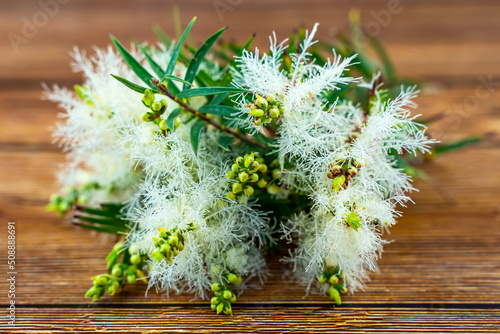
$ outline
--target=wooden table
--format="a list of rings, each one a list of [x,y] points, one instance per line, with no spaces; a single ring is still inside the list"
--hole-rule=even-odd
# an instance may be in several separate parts
[[[144,286],[136,284],[114,297],[105,297],[96,305],[82,297],[91,283],[90,277],[103,271],[106,255],[113,243],[111,238],[80,229],[44,209],[49,194],[55,191],[54,170],[64,157],[51,142],[49,127],[55,124],[58,111],[54,104],[41,100],[41,82],[70,86],[81,81],[80,76],[70,71],[68,51],[75,45],[91,51],[91,45],[106,46],[110,31],[123,41],[133,38],[154,41],[151,25],[158,22],[173,36],[172,2],[163,0],[131,1],[60,1],[58,7],[51,7],[53,15],[44,22],[39,1],[2,1],[0,15],[0,125],[0,199],[1,305],[0,332],[90,332],[100,330],[108,332],[214,332],[247,333],[311,332],[392,333],[427,332],[500,333],[500,327],[500,2],[491,0],[402,1],[393,9],[393,1],[285,1],[243,0],[187,1],[180,5],[183,26],[194,14],[199,17],[193,32],[194,40],[201,41],[218,28],[230,24],[226,37],[242,39],[257,31],[256,45],[267,47],[267,36],[274,29],[282,39],[297,25],[311,26],[320,21],[319,38],[330,38],[339,30],[346,30],[348,7],[354,3],[362,9],[364,22],[379,33],[401,74],[420,79],[428,84],[419,98],[420,112],[426,116],[440,115],[430,132],[439,139],[453,140],[476,134],[488,134],[482,144],[442,156],[423,167],[455,200],[456,204],[449,204],[429,185],[421,181],[415,183],[420,192],[412,194],[416,204],[404,209],[404,216],[385,238],[395,241],[388,245],[380,264],[381,273],[373,274],[366,291],[345,297],[342,307],[336,307],[324,296],[304,296],[303,287],[284,279],[285,266],[275,258],[268,259],[273,275],[261,289],[247,291],[234,306],[235,317],[216,316],[204,301],[185,295],[166,297],[152,292],[144,298]],[[17,230],[16,327],[7,326],[7,221],[15,221]],[[39,25],[36,32],[30,31],[16,53],[6,36],[10,31],[22,37],[23,18]]]

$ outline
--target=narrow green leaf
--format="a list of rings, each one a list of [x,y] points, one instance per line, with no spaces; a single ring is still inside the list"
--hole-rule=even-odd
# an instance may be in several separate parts
[[[154,32],[162,43],[166,46],[170,46],[171,42],[171,41],[161,28],[159,25],[155,24],[153,27],[153,30]]]
[[[84,212],[93,215],[102,217],[115,218],[120,218],[120,215],[114,212],[106,210],[97,209],[85,207],[77,206],[76,209],[77,210],[81,212]]]
[[[180,93],[180,90],[175,84],[172,80],[169,80],[167,84],[167,86],[168,90],[176,96]]]
[[[221,136],[218,140],[218,146],[227,151],[231,151],[229,148],[229,144],[231,144],[232,143],[234,138],[232,137]]]
[[[173,75],[166,75],[162,78],[164,78],[164,80],[171,80],[176,81],[192,86],[192,84],[190,82],[186,81],[183,79],[177,77]]]
[[[201,107],[198,111],[201,113],[206,113],[220,115],[228,117],[230,117],[235,113],[239,111],[240,110],[232,107],[221,105],[206,105]]]
[[[115,37],[111,35],[111,39],[114,44],[116,48],[122,56],[125,61],[138,77],[152,89],[157,89],[149,80],[154,77],[129,53],[119,42]]]
[[[127,230],[123,228],[117,228],[110,226],[104,226],[106,227],[101,226],[97,226],[85,224],[76,224],[81,227],[99,232],[114,234],[121,234],[127,232]]]
[[[158,78],[162,78],[165,74],[164,70],[154,61],[148,53],[146,49],[141,45],[138,45],[139,48],[142,52],[146,58],[151,67],[158,77]]]
[[[373,36],[367,35],[369,39],[370,43],[372,47],[379,57],[382,62],[383,70],[384,73],[386,78],[391,82],[392,82],[396,79],[396,75],[394,67],[385,49],[382,44],[377,38]]]
[[[112,77],[119,81],[126,86],[134,91],[138,92],[139,93],[144,94],[147,88],[141,86],[131,82],[126,79],[123,78],[116,75],[111,74]]]
[[[205,123],[203,120],[199,119],[193,125],[190,132],[191,142],[194,152],[197,153],[199,144],[199,138],[202,130],[205,125]]]
[[[95,217],[85,216],[79,216],[77,215],[73,218],[83,221],[95,224],[110,226],[121,227],[125,227],[127,223],[127,221],[120,219],[99,218]]]
[[[191,28],[196,20],[195,16],[187,27],[175,48],[169,63],[165,72],[167,75],[171,75],[173,72],[183,44]],[[162,82],[163,80],[165,78],[162,78]]]
[[[243,47],[240,53],[241,56],[243,50],[248,50],[256,35],[255,36],[255,32],[249,39]]]
[[[197,88],[189,89],[181,92],[176,96],[180,98],[199,96],[203,96],[220,94],[225,93],[238,93],[245,92],[246,90],[234,87],[204,87],[200,88]]]
[[[214,96],[212,100],[211,100],[209,104],[212,105],[217,105],[221,103],[229,95],[227,94],[221,94]]]
[[[174,131],[174,127],[175,119],[178,117],[182,110],[183,109],[179,107],[179,108],[174,109],[169,115],[167,118],[167,127],[172,131]]]
[[[436,145],[432,151],[436,154],[440,154],[444,153],[464,147],[472,144],[480,142],[482,139],[482,137],[478,136],[474,137],[467,138],[449,143],[445,143]]]
[[[123,205],[118,203],[100,203],[100,205],[103,210],[116,212],[117,213],[121,212]]]
[[[199,67],[202,61],[210,49],[224,32],[228,28],[226,27],[221,29],[207,39],[204,43],[196,52],[189,64],[186,72],[185,79],[187,82],[192,83],[195,77]],[[185,84],[182,90],[189,89],[189,85]]]

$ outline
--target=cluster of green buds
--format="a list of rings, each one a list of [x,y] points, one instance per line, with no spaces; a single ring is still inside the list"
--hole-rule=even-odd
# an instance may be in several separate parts
[[[146,276],[142,269],[148,259],[146,255],[142,255],[130,248],[125,248],[122,242],[116,244],[112,251],[107,257],[108,263],[108,273],[91,277],[95,284],[86,292],[85,297],[93,297],[93,301],[96,301],[103,296],[107,290],[110,295],[114,295],[120,288],[126,284],[134,284],[139,279],[140,279],[147,284]],[[121,263],[117,262],[123,254],[123,259]]]
[[[184,248],[185,243],[185,239],[184,232],[175,228],[170,230],[163,228],[158,228],[159,233],[158,237],[153,237],[155,248],[149,257],[155,261],[160,262],[163,260],[167,261],[170,264],[172,264],[173,258],[179,254]],[[192,224],[188,229],[188,231],[193,229]]]
[[[255,191],[254,186],[261,188],[265,188],[268,183],[266,179],[268,168],[264,161],[264,159],[254,152],[247,154],[242,157],[238,157],[235,161],[227,175],[228,178],[235,181],[232,185],[232,191],[226,194],[227,198],[234,200],[236,199],[238,195],[244,194],[250,197]]]
[[[145,113],[141,116],[142,120],[146,122],[152,122],[158,126],[160,130],[165,131],[168,129],[167,122],[166,118],[165,120],[160,117],[165,113],[167,106],[167,100],[163,99],[159,101],[155,101],[155,95],[151,89],[147,89],[144,93],[141,100],[145,106],[151,110]],[[176,119],[175,127],[177,127],[180,123],[178,119]]]
[[[354,176],[356,176],[361,165],[359,162],[355,161],[352,163],[345,161],[342,163],[334,164],[330,165],[327,173],[327,177],[333,180],[332,189],[336,192],[340,191],[340,189],[345,189],[348,187],[348,183],[351,181]]]
[[[357,231],[360,226],[361,228],[361,221],[359,217],[355,211],[354,210],[350,212],[351,213],[345,215],[344,219],[346,224],[350,227]]]
[[[90,198],[90,191],[96,190],[100,188],[99,184],[92,182],[81,186],[79,190],[73,187],[67,187],[64,192],[63,196],[56,194],[50,195],[50,201],[46,208],[49,211],[55,211],[62,215],[66,214],[74,205],[78,204],[82,205],[87,203]]]
[[[329,286],[328,290],[330,297],[334,300],[337,305],[341,305],[341,299],[340,294],[346,294],[348,291],[346,287],[342,283],[342,274],[338,267],[327,266],[322,274],[318,278],[319,284],[328,284]]]
[[[250,110],[249,114],[254,117],[254,122],[257,127],[263,124],[272,122],[272,120],[277,118],[283,114],[284,110],[283,104],[277,101],[275,95],[269,94],[264,98],[258,95],[253,103],[247,106],[251,109]]]
[[[221,312],[227,315],[233,315],[232,310],[231,304],[236,302],[236,297],[234,293],[230,287],[229,289],[230,284],[237,286],[242,283],[242,278],[234,273],[229,273],[222,282],[217,282],[212,284],[211,288],[215,296],[211,300],[211,308],[217,312],[217,314],[221,313]]]

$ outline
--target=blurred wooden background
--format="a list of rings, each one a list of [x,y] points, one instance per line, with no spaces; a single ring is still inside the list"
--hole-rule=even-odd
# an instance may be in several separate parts
[[[144,332],[196,332],[265,333],[346,332],[359,333],[460,332],[467,333],[500,332],[500,32],[500,2],[492,0],[471,1],[459,0],[403,0],[351,1],[247,0],[182,1],[180,5],[183,27],[195,14],[199,18],[192,31],[194,40],[199,42],[220,27],[231,25],[223,38],[244,40],[253,33],[257,32],[256,45],[266,48],[268,35],[275,29],[279,39],[286,37],[293,28],[302,25],[309,27],[320,21],[318,38],[332,39],[338,31],[346,30],[348,9],[354,5],[361,9],[363,22],[384,42],[400,74],[428,83],[418,100],[420,113],[426,116],[439,115],[430,132],[438,139],[451,140],[477,134],[488,134],[481,144],[440,157],[424,167],[455,200],[455,205],[448,204],[427,183],[416,181],[419,192],[414,194],[415,203],[404,210],[404,216],[386,239],[395,241],[387,246],[380,264],[381,273],[374,274],[366,290],[344,298],[344,305],[334,308],[326,296],[304,296],[303,287],[283,279],[284,267],[275,257],[269,259],[273,275],[262,288],[247,291],[234,307],[235,317],[216,316],[205,302],[186,295],[166,297],[151,292],[144,298],[144,287],[138,284],[111,298],[106,296],[99,304],[91,305],[82,297],[91,283],[90,277],[103,271],[106,256],[114,240],[73,227],[68,221],[43,210],[49,194],[55,191],[53,170],[64,157],[51,142],[49,127],[55,124],[58,111],[54,104],[41,100],[41,82],[71,86],[81,81],[81,76],[70,71],[68,53],[75,44],[91,53],[93,44],[102,47],[109,44],[109,32],[123,41],[134,39],[156,41],[150,26],[157,22],[173,37],[172,1],[160,0],[128,1],[67,0],[3,1],[0,5],[0,240],[1,332]],[[16,327],[7,326],[7,221],[15,221],[17,229]],[[34,23],[34,29],[25,28]]]

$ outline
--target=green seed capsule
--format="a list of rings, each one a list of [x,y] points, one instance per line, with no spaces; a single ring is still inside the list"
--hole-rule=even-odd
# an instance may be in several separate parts
[[[243,164],[243,157],[240,157],[236,158],[235,162],[237,162],[235,163],[239,165]]]
[[[237,164],[233,164],[231,168],[231,169],[234,173],[238,173],[239,171],[239,165]]]
[[[134,275],[128,275],[127,278],[127,282],[130,284],[134,284],[136,281],[136,276]]]
[[[235,200],[236,199],[236,195],[234,193],[230,192],[226,194],[226,197],[231,200]]]
[[[235,274],[232,273],[227,276],[227,278],[229,283],[234,284],[238,281],[238,276]]]
[[[231,179],[235,179],[236,176],[234,172],[233,171],[229,171],[226,176],[227,176],[227,178]]]
[[[319,283],[322,284],[326,283],[327,281],[327,277],[323,274],[321,274],[318,278]]]
[[[137,265],[141,262],[141,256],[137,254],[135,254],[131,256],[130,260],[132,264]]]
[[[262,118],[257,118],[254,120],[254,124],[257,126],[259,126],[263,124],[263,122]]]
[[[147,113],[142,114],[141,118],[144,122],[148,122],[152,120],[151,116],[150,114],[146,112]]]
[[[259,172],[262,173],[266,173],[268,169],[267,165],[263,164],[261,164],[259,168]]]
[[[254,161],[254,155],[253,153],[251,154],[246,158],[244,162],[244,165],[247,169]]]
[[[215,292],[220,291],[221,289],[221,284],[219,283],[213,283],[211,287],[211,290]]]
[[[215,305],[219,304],[219,299],[217,297],[213,297],[211,300],[211,305]]]
[[[274,169],[272,173],[273,180],[274,179],[278,179],[280,178],[282,173],[281,172],[279,169]]]
[[[166,131],[168,129],[167,122],[166,120],[162,119],[159,123],[158,125],[161,130]]]
[[[339,281],[338,277],[334,275],[332,275],[329,279],[329,283],[332,284],[337,284]]]

